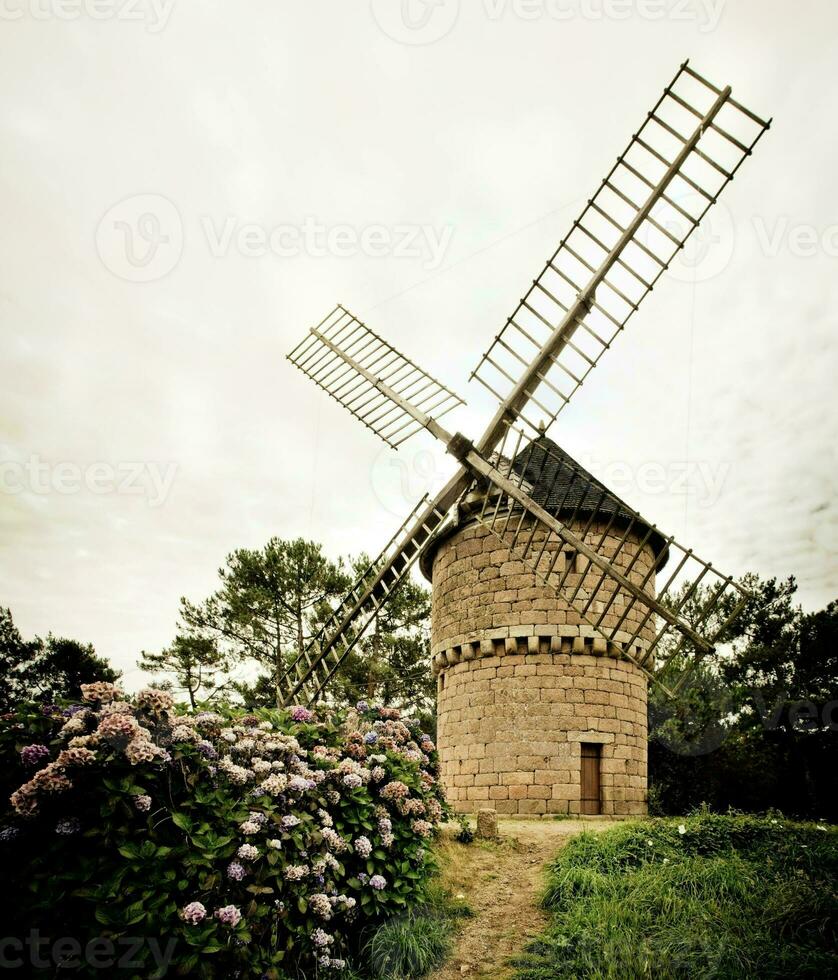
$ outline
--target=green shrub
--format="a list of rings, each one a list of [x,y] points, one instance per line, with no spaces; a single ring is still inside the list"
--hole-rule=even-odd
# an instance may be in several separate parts
[[[475,838],[474,832],[469,823],[468,818],[464,815],[460,815],[457,819],[459,826],[459,830],[455,836],[455,840],[460,843],[466,845],[472,844]]]
[[[132,936],[142,940],[124,973],[112,964],[107,973],[147,978],[167,974],[194,977],[321,977],[344,969],[363,944],[363,935],[394,916],[402,917],[425,897],[424,884],[434,866],[428,845],[443,811],[434,746],[412,721],[401,722],[396,711],[362,706],[347,717],[317,717],[307,710],[178,714],[166,692],[146,691],[129,701],[110,685],[94,685],[85,691],[86,704],[67,709],[28,707],[0,721],[0,769],[12,793],[12,808],[0,822],[0,861],[15,900],[4,912],[4,936],[25,937],[35,929],[53,951],[55,939],[70,937],[84,949],[97,938],[117,948]],[[86,955],[66,954],[62,975],[103,976]],[[28,975],[54,976],[56,964],[46,963]]]
[[[544,904],[552,913],[551,925],[518,963],[520,980],[553,980],[557,978],[596,978],[620,980],[635,978],[752,978],[761,980],[831,976],[837,973],[838,907],[835,884],[838,873],[838,830],[820,825],[791,823],[778,816],[719,815],[703,812],[684,818],[623,825],[601,834],[585,833],[570,841],[549,868]]]
[[[418,913],[390,920],[380,927],[369,942],[366,952],[374,977],[381,980],[412,980],[423,977],[445,960],[451,951],[453,928],[449,919],[435,915]]]

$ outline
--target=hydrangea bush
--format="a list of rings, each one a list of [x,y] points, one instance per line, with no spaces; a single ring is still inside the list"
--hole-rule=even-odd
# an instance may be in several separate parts
[[[398,710],[361,704],[343,715],[321,716],[299,706],[288,711],[180,713],[167,692],[148,689],[129,699],[112,684],[98,683],[83,687],[83,705],[29,707],[0,720],[0,758],[11,789],[9,810],[0,822],[0,862],[18,884],[15,908],[8,913],[4,934],[74,937],[84,946],[90,937],[162,937],[174,949],[169,975],[278,978],[340,975],[372,925],[415,904],[433,864],[428,845],[444,812],[435,747],[414,721],[401,719]],[[136,971],[136,976],[155,976],[156,965],[149,957]],[[135,955],[151,957],[145,947]]]

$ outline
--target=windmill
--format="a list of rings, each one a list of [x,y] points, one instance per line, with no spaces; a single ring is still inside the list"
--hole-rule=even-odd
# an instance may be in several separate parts
[[[283,703],[318,701],[375,616],[417,561],[433,581],[433,666],[438,675],[441,766],[456,807],[469,810],[488,799],[509,813],[586,812],[640,812],[645,806],[646,682],[653,681],[675,698],[748,598],[738,583],[649,522],[578,464],[545,434],[617,338],[770,125],[692,69],[685,61],[470,375],[497,399],[498,409],[478,441],[447,430],[440,421],[464,401],[339,305],[288,355],[291,362],[394,449],[423,428],[432,434],[461,465],[436,498],[420,500],[379,556],[367,567],[310,645],[294,658],[279,681]]]

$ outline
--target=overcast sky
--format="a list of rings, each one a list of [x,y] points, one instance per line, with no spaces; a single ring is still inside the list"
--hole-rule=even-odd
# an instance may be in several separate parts
[[[836,475],[836,307],[838,236],[835,42],[838,12],[834,3],[722,0],[255,0],[237,4],[206,0],[0,0],[0,134],[2,371],[0,405],[0,597],[26,636],[54,632],[91,642],[137,683],[136,655],[172,640],[180,596],[205,597],[226,554],[237,546],[261,547],[271,535],[313,537],[334,555],[380,548],[423,491],[437,487],[451,469],[428,437],[418,436],[395,455],[291,366],[284,355],[338,300],[469,400],[449,424],[477,437],[494,407],[467,375],[684,58],[775,124],[725,193],[700,241],[652,294],[550,434],[638,509],[727,572],[799,577],[801,602],[812,610],[838,596]]]

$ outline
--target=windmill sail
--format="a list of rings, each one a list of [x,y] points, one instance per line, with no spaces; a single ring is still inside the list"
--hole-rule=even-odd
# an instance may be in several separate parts
[[[710,651],[725,625],[718,629],[712,612],[741,588],[648,522],[556,448],[548,447],[541,438],[530,441],[508,424],[500,450],[486,456],[461,434],[453,434],[381,379],[375,379],[375,390],[418,428],[427,428],[463,466],[433,503],[419,506],[344,601],[320,637],[289,668],[286,702],[304,694],[311,700],[317,699],[399,581],[409,570],[460,495],[475,481],[487,490],[478,520],[492,530],[517,559],[539,576],[607,644],[626,654],[656,680],[673,664],[685,661],[687,668]],[[360,379],[371,383],[375,376],[336,343],[325,346]],[[653,575],[662,564],[659,556],[674,557],[674,570],[664,588],[655,594]],[[692,597],[707,597],[699,606]]]
[[[677,691],[697,660],[712,650],[746,600],[746,590],[650,523],[549,441],[540,436],[530,441],[519,431],[509,430],[499,453],[493,459],[495,469],[505,476],[503,483],[489,476],[490,490],[484,494],[478,520],[502,541],[514,558],[523,562],[608,645],[626,654],[656,680],[664,679],[669,691]],[[656,573],[662,581],[656,588]]]
[[[554,421],[620,333],[770,125],[731,98],[731,88],[719,89],[684,63],[545,266],[471,375],[495,396],[501,405],[479,448],[489,452],[503,436],[505,423],[519,419],[534,432]]]
[[[438,419],[465,402],[367,327],[340,304],[288,355],[288,359],[390,446],[396,448],[412,435],[421,430],[424,426],[399,403],[401,399],[407,400],[429,417]]]
[[[298,703],[310,704],[318,700],[328,684],[362,636],[379,611],[412,568],[432,534],[445,518],[446,513],[437,509],[426,497],[421,500],[382,551],[367,567],[309,645],[292,661],[279,681],[278,692],[283,705]]]
[[[512,428],[519,420],[540,435],[572,397],[669,265],[770,124],[731,98],[731,88],[718,89],[684,63],[473,373],[501,404],[478,444],[445,430],[438,420],[463,401],[339,305],[288,356],[294,364],[393,448],[424,427],[463,465],[433,502],[422,501],[382,553],[360,578],[313,643],[292,662],[280,684],[285,701],[318,699],[373,618],[415,562],[458,499],[476,482],[485,495],[478,519],[515,550],[521,561],[557,591],[603,643],[615,645],[657,681],[665,677],[677,692],[691,666],[710,650],[747,599],[740,586],[651,525],[571,460]],[[655,592],[654,577],[667,558],[666,584]]]

